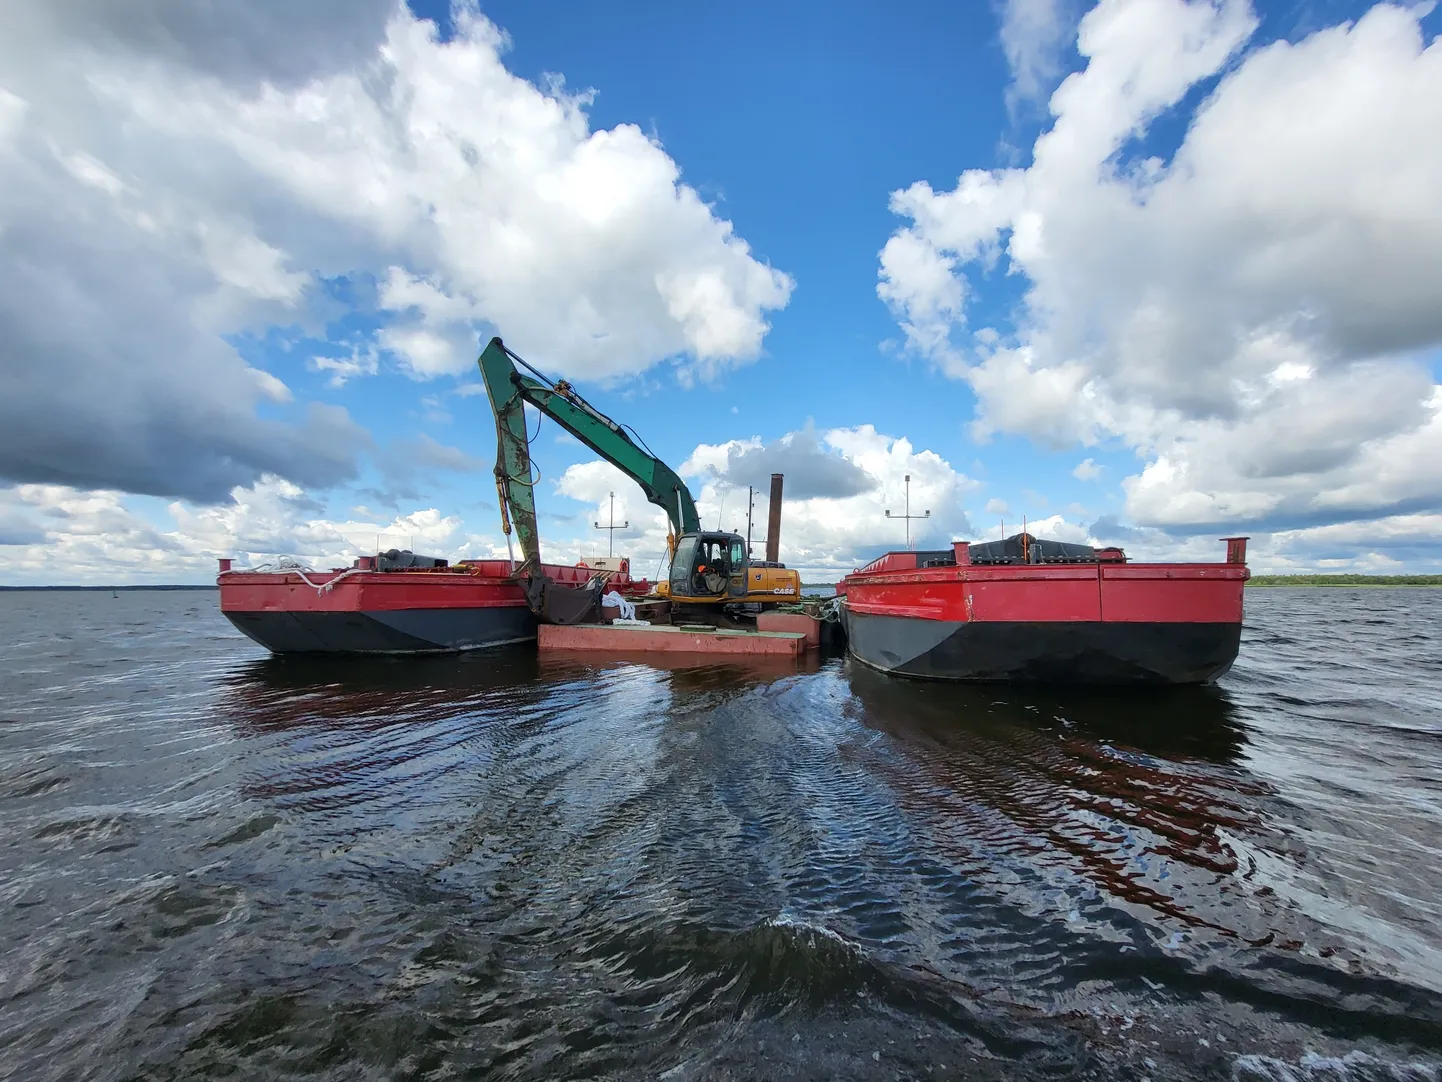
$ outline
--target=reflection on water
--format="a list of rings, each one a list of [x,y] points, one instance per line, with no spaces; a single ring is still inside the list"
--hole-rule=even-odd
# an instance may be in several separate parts
[[[997,739],[1026,738],[1027,732],[1059,730],[1094,743],[1128,747],[1149,755],[1198,758],[1223,765],[1237,761],[1246,739],[1243,719],[1226,691],[1216,687],[1055,689],[938,683],[896,679],[858,665],[849,665],[846,672],[852,692],[866,706],[868,720],[903,739],[918,737],[952,744],[974,730],[996,734]]]
[[[534,650],[504,648],[480,653],[405,657],[264,656],[239,664],[221,680],[225,713],[237,723],[265,731],[324,718],[359,724],[458,716],[497,693],[542,693],[537,687],[538,660]]]
[[[1194,889],[1201,881],[1238,874],[1238,860],[1224,838],[1262,828],[1254,800],[1267,791],[1239,770],[1221,770],[1239,762],[1246,735],[1226,694],[1207,688],[1138,689],[1080,694],[1002,690],[943,685],[909,686],[855,664],[848,669],[850,689],[865,708],[860,722],[887,734],[904,763],[891,771],[890,786],[901,802],[929,815],[943,814],[954,861],[965,854],[983,878],[1018,858],[1032,868],[1075,875],[1087,899],[1141,906],[1182,927],[1237,934],[1207,903],[1216,892]]]
[[[1437,748],[1442,675],[1408,659],[1436,646],[1438,604],[1375,593],[1338,601],[1350,619],[1325,625],[1347,660],[1316,658],[1326,599],[1252,598],[1243,658],[1221,688],[1070,692],[903,682],[843,661],[700,663],[695,659],[540,657],[522,648],[453,658],[268,659],[192,597],[25,598],[0,616],[6,725],[0,727],[0,791],[10,836],[0,855],[6,940],[0,948],[0,1026],[14,1078],[878,1077],[1426,1078],[1442,1058]]]

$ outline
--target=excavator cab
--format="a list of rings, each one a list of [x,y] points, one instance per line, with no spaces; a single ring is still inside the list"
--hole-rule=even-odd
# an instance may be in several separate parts
[[[684,535],[678,540],[672,560],[669,581],[670,597],[712,601],[726,598],[745,599],[748,592],[749,560],[745,543],[739,535],[726,533],[694,533]]]

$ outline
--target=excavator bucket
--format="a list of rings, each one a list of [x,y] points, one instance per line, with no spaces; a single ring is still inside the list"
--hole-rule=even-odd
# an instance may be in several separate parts
[[[522,575],[520,582],[530,608],[545,623],[565,625],[581,623],[599,612],[600,600],[606,584],[606,576],[595,576],[584,586],[575,587],[557,583],[544,574]]]

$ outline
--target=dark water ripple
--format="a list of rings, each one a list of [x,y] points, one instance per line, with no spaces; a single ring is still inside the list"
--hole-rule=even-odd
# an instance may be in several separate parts
[[[0,1048],[0,1077],[21,1079],[368,1078],[1021,1078],[1438,1079],[1442,1068],[1442,590],[1294,590],[1251,593],[1243,658],[1219,689],[1130,694],[951,688],[891,680],[833,659],[809,670],[560,663],[519,652],[445,659],[317,661],[267,659],[219,618],[212,594],[0,594]]]

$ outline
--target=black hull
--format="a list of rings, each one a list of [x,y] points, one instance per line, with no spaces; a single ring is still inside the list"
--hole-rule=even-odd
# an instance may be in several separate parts
[[[1228,672],[1239,651],[1240,623],[958,622],[860,614],[844,609],[849,651],[860,662],[887,673],[933,680],[1073,684],[1209,684]]]
[[[483,608],[422,609],[364,612],[225,612],[233,624],[246,635],[274,653],[406,654],[456,652],[535,640],[536,618],[526,607],[489,607]]]

